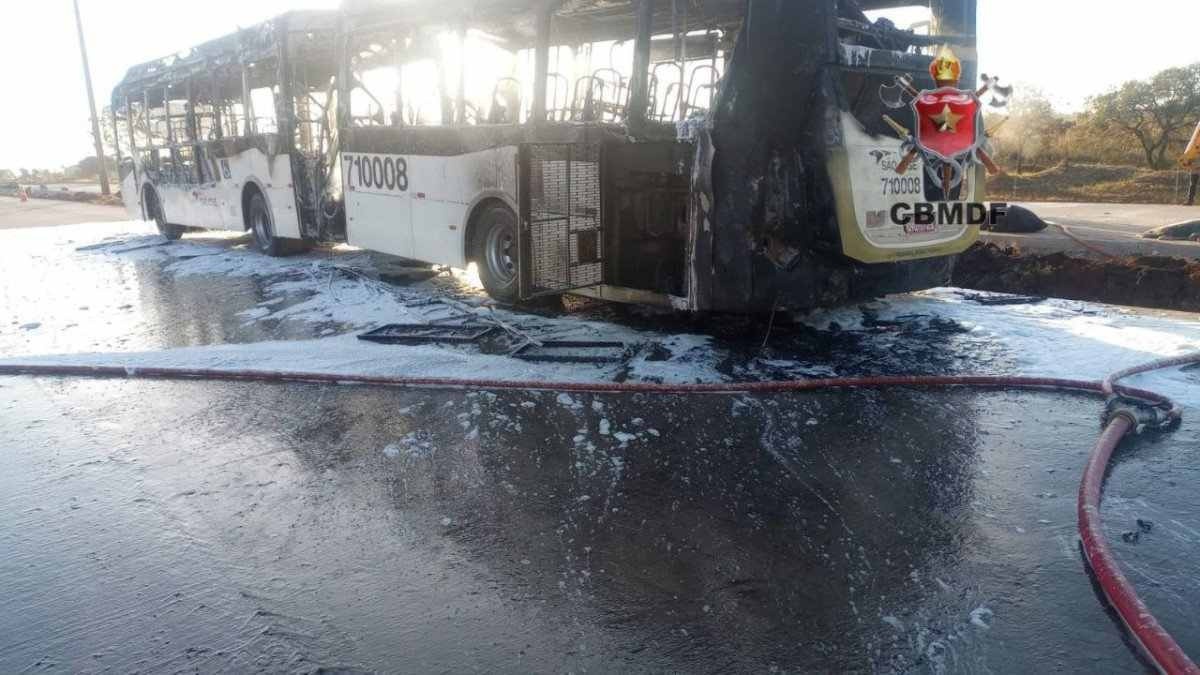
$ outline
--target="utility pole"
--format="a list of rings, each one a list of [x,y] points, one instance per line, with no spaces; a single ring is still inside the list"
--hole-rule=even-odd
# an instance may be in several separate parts
[[[96,156],[99,166],[99,184],[102,194],[106,196],[110,194],[106,163],[97,115],[89,64],[79,8],[78,0],[73,0],[79,43],[89,106],[89,112]]]

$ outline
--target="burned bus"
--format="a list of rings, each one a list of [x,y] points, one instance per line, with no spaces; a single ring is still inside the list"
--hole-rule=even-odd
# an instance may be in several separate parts
[[[250,230],[260,250],[278,256],[313,242],[338,241],[422,262],[462,268],[474,265],[487,292],[504,303],[568,293],[691,310],[747,312],[812,308],[940,285],[948,279],[955,256],[976,241],[979,228],[956,222],[913,227],[886,217],[896,203],[982,201],[984,174],[975,168],[948,192],[917,161],[904,163],[901,142],[888,123],[915,128],[912,111],[885,109],[879,92],[902,76],[916,89],[932,89],[929,61],[939,45],[954,44],[967,84],[975,78],[975,0],[934,0],[924,25],[908,30],[870,13],[913,3],[897,0],[347,0],[339,11],[295,12],[172,57],[133,68],[113,92],[114,130],[126,155],[120,162],[123,193],[130,210],[156,222],[165,236],[176,237],[187,228]]]

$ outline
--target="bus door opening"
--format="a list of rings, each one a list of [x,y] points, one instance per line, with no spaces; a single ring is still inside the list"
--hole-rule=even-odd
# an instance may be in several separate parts
[[[693,143],[664,140],[613,145],[607,149],[605,159],[606,185],[611,186],[606,199],[606,216],[609,227],[608,239],[610,244],[607,268],[613,285],[680,297],[685,295],[688,199],[691,191],[691,168],[695,149]]]

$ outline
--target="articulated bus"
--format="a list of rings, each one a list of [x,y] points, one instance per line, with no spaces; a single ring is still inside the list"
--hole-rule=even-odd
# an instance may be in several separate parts
[[[906,75],[918,89],[932,88],[928,68],[934,49],[949,42],[962,58],[963,81],[975,78],[975,0],[938,0],[924,4],[928,20],[908,30],[874,13],[914,3],[895,0],[346,0],[339,10],[290,13],[178,54],[133,67],[112,94],[123,198],[131,213],[152,221],[171,239],[192,228],[247,230],[262,253],[280,256],[318,242],[341,242],[426,263],[464,268],[473,262],[489,295],[508,303],[564,292],[699,311],[751,312],[824,306],[944,284],[957,255],[978,239],[978,228],[957,223],[910,229],[881,216],[900,202],[982,201],[983,173],[974,170],[948,195],[917,161],[898,176],[902,142],[884,123],[883,112],[913,129],[912,111],[886,109],[879,89]]]

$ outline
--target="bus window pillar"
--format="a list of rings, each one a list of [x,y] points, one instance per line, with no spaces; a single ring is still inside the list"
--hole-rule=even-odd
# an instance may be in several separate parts
[[[278,90],[278,95],[275,100],[276,131],[279,137],[280,146],[284,152],[292,153],[295,143],[294,133],[295,127],[295,102],[292,95],[293,85],[290,69],[289,47],[290,35],[288,24],[285,20],[279,33],[276,69],[276,75]]]
[[[192,79],[186,80],[186,115],[185,120],[188,137],[191,143],[193,163],[193,169],[190,177],[198,183],[204,183],[204,178],[201,157],[201,152],[196,111],[195,92]]]
[[[175,183],[177,180],[177,160],[174,135],[170,105],[170,85],[163,86],[163,101],[164,115],[166,126],[166,143],[170,159],[171,173],[167,183]]]
[[[116,175],[118,183],[118,190],[120,190],[122,179],[121,173],[122,157],[121,145],[119,136],[118,113],[118,108],[114,105],[110,106],[112,127],[113,143],[116,165]],[[128,101],[126,98],[126,114],[128,114]]]
[[[170,85],[164,85],[162,92],[162,105],[164,109],[165,131],[166,147],[174,146],[174,142],[170,108]]]
[[[534,59],[534,82],[531,120],[536,123],[541,123],[547,121],[547,92],[549,69],[550,36],[553,5],[546,5],[538,15],[536,28],[537,38]]]
[[[211,74],[209,82],[211,103],[211,108],[213,116],[213,130],[214,138],[218,140],[224,138],[223,119],[220,102],[222,98],[215,70],[210,67],[209,70]]]
[[[147,137],[147,151],[150,158],[149,164],[153,166],[156,172],[158,169],[158,158],[154,142],[153,125],[149,95],[149,91],[143,91],[143,114]]]
[[[255,134],[257,130],[249,79],[249,72],[245,63],[242,63],[241,81],[244,124],[244,135],[249,136]]]
[[[962,62],[963,71],[961,81],[966,82],[975,82],[978,65],[977,38],[977,0],[935,0],[933,6],[936,32],[940,34],[959,36],[967,39],[964,44],[955,46],[955,50]]]
[[[649,102],[649,73],[651,57],[651,42],[653,26],[653,19],[656,0],[642,0],[638,6],[637,25],[637,33],[634,49],[633,69],[630,86],[629,108],[627,112],[628,125],[632,131],[642,127],[646,124]]]
[[[454,124],[456,119],[457,111],[448,91],[447,79],[446,56],[444,50],[439,50],[439,57],[436,61],[437,78],[440,114],[441,118],[441,124],[445,126],[449,126]]]
[[[185,120],[186,128],[189,138],[194,141],[197,139],[197,121],[195,109],[194,90],[192,80],[188,79],[185,84],[185,95],[186,99],[185,106]]]
[[[336,113],[335,128],[340,130],[352,126],[350,102],[350,95],[352,88],[352,77],[350,59],[350,32],[344,12],[339,20],[336,56],[337,61],[336,92]]]
[[[458,51],[459,67],[456,100],[457,120],[457,124],[464,125],[467,123],[466,114],[466,75],[467,71],[466,56],[466,28],[463,26],[458,29]]]
[[[132,104],[129,96],[126,94],[125,99],[126,125],[129,139],[132,168],[133,183],[136,190],[140,184],[138,177],[139,162],[134,125]],[[118,164],[118,178],[120,178]]]
[[[680,92],[678,96],[679,120],[684,121],[688,118],[690,89],[687,85],[687,64],[688,58],[687,47],[688,25],[688,1],[683,1],[681,7],[677,4],[677,0],[672,0],[672,15],[676,30],[676,58],[680,65]]]
[[[175,126],[172,122],[172,115],[170,115],[170,84],[162,87],[162,107],[163,111],[167,116],[167,146],[170,150],[170,183],[179,183],[179,139],[175,137]]]
[[[397,39],[396,48],[396,61],[395,65],[396,79],[395,92],[394,92],[396,112],[393,124],[396,126],[406,126],[404,106],[403,86],[404,84],[403,71],[404,57],[406,49],[406,38],[402,37]]]

